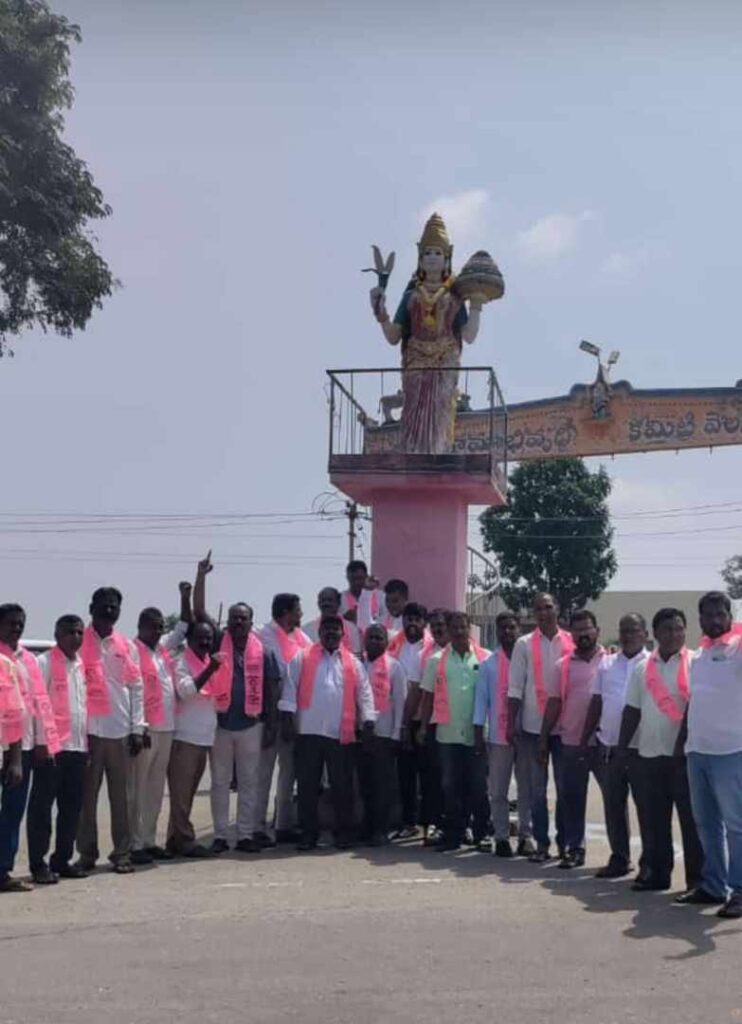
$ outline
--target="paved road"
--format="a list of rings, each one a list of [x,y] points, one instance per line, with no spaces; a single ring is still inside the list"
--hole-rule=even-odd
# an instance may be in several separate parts
[[[0,899],[0,1023],[7,1024],[148,1024],[174,1018],[181,1024],[240,1021],[362,1024],[460,1019],[606,1024],[742,1021],[742,986],[739,982],[742,924],[719,921],[712,912],[673,907],[667,894],[633,895],[625,882],[596,882],[588,871],[565,872],[470,852],[442,855],[411,844],[377,851],[321,852],[309,856],[274,850],[252,858],[231,854],[214,861],[165,864],[121,877],[102,870],[87,881]],[[590,863],[597,866],[607,854],[599,826],[591,829]],[[209,804],[205,795],[198,797],[197,818],[206,829]],[[590,818],[599,822],[599,807],[593,795]],[[682,884],[682,869],[674,876],[678,889]]]

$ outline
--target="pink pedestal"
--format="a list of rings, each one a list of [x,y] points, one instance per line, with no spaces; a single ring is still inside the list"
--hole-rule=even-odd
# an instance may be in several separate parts
[[[420,601],[430,609],[436,606],[458,609],[465,609],[467,563],[468,508],[470,504],[499,505],[504,503],[503,487],[486,472],[472,472],[470,464],[463,462],[461,471],[452,470],[451,459],[447,458],[441,472],[379,472],[378,467],[365,472],[331,472],[331,482],[351,498],[373,509],[371,570],[383,583],[394,576],[408,581],[412,598]]]

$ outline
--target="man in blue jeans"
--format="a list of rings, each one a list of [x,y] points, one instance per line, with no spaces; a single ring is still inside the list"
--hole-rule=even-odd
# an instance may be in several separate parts
[[[717,914],[723,918],[742,918],[742,624],[732,624],[731,604],[727,594],[713,591],[704,595],[699,602],[699,614],[703,640],[691,663],[686,749],[692,810],[704,853],[702,883],[678,898],[677,903],[705,905],[722,904]],[[683,729],[678,741],[680,746],[685,738]]]
[[[604,652],[598,643],[599,631],[595,615],[586,608],[572,614],[570,627],[575,649],[557,661],[547,687],[547,699],[539,741],[539,760],[545,767],[548,762],[550,737],[556,728],[561,742],[561,754],[555,774],[558,798],[562,806],[565,850],[558,866],[564,869],[584,866],[585,860],[586,807],[590,772],[597,776],[598,767],[593,748],[585,748],[581,741],[594,685]]]

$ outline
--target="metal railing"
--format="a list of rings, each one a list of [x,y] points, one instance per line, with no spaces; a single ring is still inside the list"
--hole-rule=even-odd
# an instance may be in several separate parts
[[[329,439],[329,458],[331,466],[336,456],[382,455],[386,453],[405,453],[400,422],[404,401],[404,371],[399,368],[328,369]],[[488,457],[493,475],[507,476],[507,408],[496,376],[491,366],[445,366],[427,369],[407,371],[411,374],[458,374],[453,398],[457,404],[453,443],[447,451],[426,452],[418,446],[414,449],[416,455],[479,455]]]
[[[497,564],[481,552],[469,545],[467,549],[468,566],[467,581],[466,609],[472,622],[480,631],[480,642],[486,647],[494,649],[494,617],[492,609],[499,590],[500,574]]]

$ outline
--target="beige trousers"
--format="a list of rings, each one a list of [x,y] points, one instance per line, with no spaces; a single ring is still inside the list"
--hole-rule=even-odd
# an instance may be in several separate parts
[[[132,849],[136,851],[148,849],[156,845],[157,824],[162,804],[173,738],[173,732],[150,732],[151,747],[141,751],[137,757],[131,759],[128,777],[128,790],[129,812],[132,835]]]

